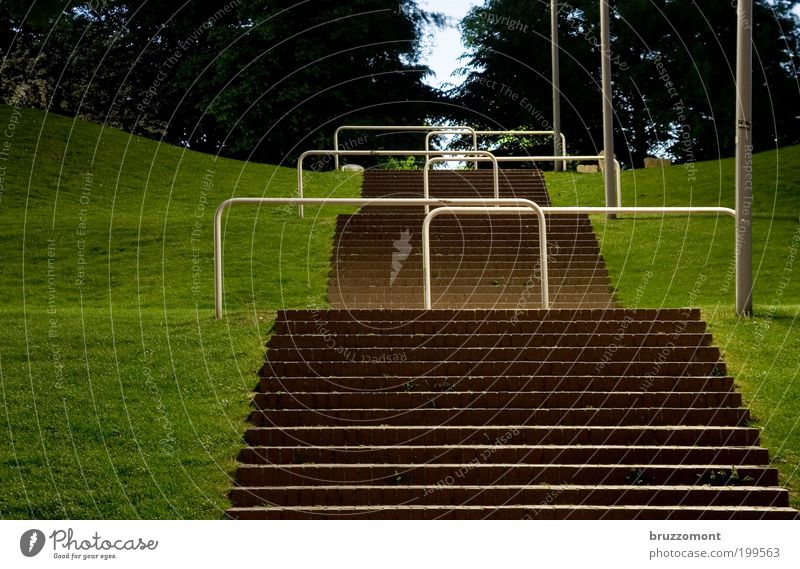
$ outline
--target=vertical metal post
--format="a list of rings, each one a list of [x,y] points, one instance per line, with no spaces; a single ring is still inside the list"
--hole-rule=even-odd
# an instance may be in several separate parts
[[[218,206],[215,212],[214,231],[214,273],[215,311],[215,318],[221,321],[223,314],[223,269],[222,227],[222,215],[230,201],[226,200]]]
[[[753,142],[752,137],[752,36],[753,0],[738,0],[737,14],[738,18],[737,63],[737,81],[736,170],[736,213],[737,217],[736,232],[736,300],[737,314],[741,316],[750,316],[753,310],[752,239],[753,176],[752,165]]]
[[[612,72],[612,58],[610,36],[610,13],[609,0],[600,0],[600,16],[602,63],[602,93],[603,99],[604,151],[605,194],[607,207],[616,207],[616,175],[614,164],[613,109]],[[615,214],[607,214],[608,219],[615,219]]]
[[[334,134],[334,150],[339,150],[339,144],[338,139],[339,135],[339,131],[338,127]],[[338,154],[334,156],[334,160],[335,170],[338,171],[340,167],[339,155]]]
[[[477,152],[478,150],[478,137],[475,129],[471,129],[472,133],[473,146],[473,150]],[[479,166],[477,160],[474,164],[474,169],[477,170]]]
[[[301,156],[298,160],[297,173],[297,190],[299,198],[304,198],[304,188],[303,169],[302,165],[304,158],[301,154]],[[301,202],[299,206],[299,215],[300,219],[304,219],[304,207]],[[338,153],[334,155],[338,157]],[[338,164],[337,166],[336,166],[338,171]]]
[[[561,132],[561,116],[560,73],[559,35],[558,16],[558,0],[551,0],[551,46],[553,101],[553,106],[554,156],[561,156],[563,152]],[[563,171],[565,167],[565,163],[556,161],[554,167],[555,172]]]

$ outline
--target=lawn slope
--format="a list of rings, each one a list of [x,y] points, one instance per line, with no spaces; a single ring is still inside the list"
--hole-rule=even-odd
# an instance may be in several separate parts
[[[0,439],[0,517],[8,518],[220,518],[248,412],[248,401],[275,309],[324,304],[336,210],[308,208],[303,222],[292,208],[233,208],[228,215],[225,233],[227,314],[224,322],[213,321],[212,221],[216,204],[231,196],[293,196],[297,190],[295,170],[214,158],[93,125],[35,111],[0,107],[0,133],[7,131],[3,148],[0,241],[3,285],[0,289]],[[308,196],[358,196],[360,180],[342,174],[308,174]]]
[[[795,146],[754,155],[754,318],[738,318],[735,314],[734,221],[727,217],[664,217],[626,218],[610,221],[601,216],[592,218],[620,300],[628,307],[659,307],[700,306],[706,318],[758,426],[764,430],[762,438],[782,476],[782,481],[792,492],[793,506],[800,506],[800,290],[800,147]],[[735,207],[734,160],[725,160],[659,169],[623,172],[623,206],[712,206]],[[547,174],[550,192],[558,205],[604,205],[601,175],[551,174]]]
[[[249,408],[248,403],[275,310],[324,305],[335,214],[343,210],[308,208],[302,222],[292,208],[233,208],[225,219],[226,319],[213,321],[212,220],[216,204],[231,196],[291,196],[296,192],[295,170],[214,158],[58,116],[0,106],[0,242],[3,285],[0,289],[0,430],[0,515],[4,518],[219,518],[222,514]],[[795,266],[788,266],[795,237],[799,235],[800,149],[792,148],[756,156],[757,318],[740,321],[732,312],[732,222],[707,218],[594,221],[621,300],[629,306],[701,305],[721,345],[797,505],[800,453],[798,430],[800,344],[796,327],[800,290]],[[733,205],[732,162],[724,162],[695,165],[692,175],[683,168],[625,173],[626,205]],[[547,175],[556,202],[567,205],[601,203],[602,182],[597,176]],[[334,173],[308,173],[306,195],[346,197],[358,195],[360,178]]]

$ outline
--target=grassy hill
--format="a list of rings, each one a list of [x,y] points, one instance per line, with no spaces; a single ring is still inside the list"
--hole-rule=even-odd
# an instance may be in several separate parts
[[[231,210],[225,232],[227,321],[213,321],[212,223],[216,204],[231,196],[293,196],[296,190],[295,170],[219,159],[61,117],[0,106],[0,126],[14,124],[7,161],[0,161],[2,180],[0,239],[3,285],[0,289],[0,401],[4,444],[0,445],[0,518],[220,518],[248,412],[248,403],[274,311],[281,306],[300,307],[324,302],[336,210],[307,208],[304,222],[290,208],[243,208]],[[359,180],[342,174],[308,174],[307,196],[358,196]]]
[[[0,446],[0,516],[6,518],[218,518],[222,515],[248,410],[248,403],[275,309],[324,305],[335,209],[308,208],[302,222],[291,208],[236,208],[228,215],[225,235],[227,312],[224,322],[213,321],[212,219],[216,204],[231,196],[292,196],[295,191],[295,170],[214,158],[61,117],[0,106],[0,150],[0,240],[3,286],[0,290],[0,413],[4,444]],[[725,278],[732,254],[732,221],[707,218],[595,221],[621,299],[631,306],[701,305],[765,434],[764,438],[795,497],[800,489],[800,432],[798,428],[800,341],[794,324],[800,299],[797,269],[785,271],[794,237],[800,230],[800,149],[792,148],[757,156],[757,318],[739,321],[732,312],[733,288]],[[626,204],[732,204],[731,162],[699,164],[691,185],[683,168],[625,173]],[[562,174],[548,178],[557,203],[601,203],[600,178]],[[336,173],[308,173],[307,195],[341,197],[358,195],[359,179]]]
[[[734,220],[727,217],[651,217],[607,221],[602,217],[592,218],[618,294],[625,307],[657,307],[700,306],[758,427],[764,428],[762,438],[782,476],[782,482],[792,490],[794,507],[800,507],[800,308],[800,147],[790,147],[754,156],[754,318],[739,318],[735,315]],[[732,159],[661,169],[623,172],[623,206],[712,206],[735,207],[735,163]],[[602,175],[547,174],[550,191],[557,205],[604,205]]]

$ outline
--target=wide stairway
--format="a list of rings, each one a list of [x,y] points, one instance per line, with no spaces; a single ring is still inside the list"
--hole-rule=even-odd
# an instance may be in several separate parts
[[[431,224],[432,308],[453,309],[482,307],[524,309],[541,307],[540,248],[537,218],[533,215],[440,216]],[[366,207],[356,215],[339,217],[333,257],[329,297],[331,308],[423,308],[421,236],[424,212],[406,207],[390,208]],[[551,307],[600,308],[614,305],[607,272],[588,216],[550,216],[548,220],[548,265],[550,276]],[[430,197],[490,198],[494,196],[491,171],[432,171]],[[370,171],[364,176],[363,197],[422,197],[423,179],[420,171]],[[542,174],[537,170],[502,170],[500,178],[500,198],[527,198],[542,206],[550,205]]]
[[[541,310],[536,218],[516,215],[438,218],[432,227],[435,310],[421,310],[420,212],[372,207],[339,219],[329,291],[332,310],[279,312],[263,368],[227,516],[242,519],[485,519],[783,519],[796,517],[758,435],[697,309],[629,310],[616,307],[595,237],[585,216],[549,217],[552,310]],[[435,196],[491,197],[491,177],[481,172],[435,172],[431,194]],[[417,172],[367,172],[364,195],[422,195],[422,177]],[[517,196],[549,204],[540,172],[504,171],[501,197]]]

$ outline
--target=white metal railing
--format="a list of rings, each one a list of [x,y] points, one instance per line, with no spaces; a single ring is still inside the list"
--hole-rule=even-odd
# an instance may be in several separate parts
[[[484,136],[511,136],[515,137],[530,136],[552,136],[554,137],[558,135],[561,141],[561,156],[567,156],[566,151],[567,142],[564,134],[556,131],[510,131],[488,130],[475,130],[473,140],[473,150],[479,150],[477,137]],[[430,142],[433,137],[448,134],[464,134],[463,131],[431,131],[426,135],[425,146],[426,151],[430,149]]]
[[[630,214],[635,216],[640,215],[680,215],[703,214],[723,214],[735,218],[737,213],[734,209],[723,207],[702,207],[704,206],[690,207],[596,207],[588,206],[552,207],[542,207],[544,213],[555,214],[585,214],[589,215],[598,214]]]
[[[425,151],[371,150],[310,150],[302,153],[298,159],[297,166],[298,197],[302,199],[304,195],[303,164],[305,159],[310,156],[396,156],[400,155],[411,156],[424,156],[429,158],[433,156],[454,157],[461,157],[458,162],[470,156],[482,157],[493,161],[495,172],[495,194],[497,198],[499,184],[498,165],[492,152],[467,150],[463,151]],[[304,218],[303,202],[301,200],[299,207],[299,217]]]
[[[472,139],[472,150],[479,151],[478,136],[511,136],[515,137],[530,136],[558,136],[561,141],[561,148],[562,156],[566,157],[567,140],[563,132],[550,131],[516,130],[478,130],[468,126],[446,125],[344,125],[337,128],[334,134],[334,149],[339,150],[339,136],[341,132],[348,130],[352,131],[403,132],[425,132],[425,150],[429,151],[431,138],[438,135],[453,134],[470,135]],[[339,155],[334,155],[335,170],[340,168]]]
[[[453,207],[447,206],[438,208],[427,214],[423,223],[422,237],[423,249],[424,308],[428,311],[432,308],[430,246],[430,223],[437,217],[443,215],[454,215],[458,214],[467,215],[510,213],[520,213],[537,215],[539,220],[540,261],[541,271],[541,301],[544,309],[550,309],[547,237],[546,219],[542,208],[537,204],[529,200],[516,200],[522,207],[509,207],[505,206],[497,207]]]
[[[596,161],[599,163],[605,162],[605,156],[601,155],[590,155],[586,156],[563,156],[559,157],[553,156],[501,156],[497,157],[498,162],[518,162],[555,161],[569,162],[578,161]],[[622,194],[621,171],[621,166],[618,159],[613,160],[616,176],[616,187],[617,205],[622,207]]]
[[[490,130],[476,130],[471,127],[441,125],[421,126],[403,126],[348,125],[337,128],[334,137],[334,146],[338,150],[338,133],[343,130],[406,131],[414,131],[427,130],[425,138],[425,152],[431,152],[430,145],[431,139],[436,136],[451,134],[472,135],[473,143],[472,152],[478,152],[478,136],[554,136],[558,135],[561,140],[562,156],[521,156],[497,157],[499,162],[533,162],[538,161],[545,162],[549,161],[556,162],[596,161],[600,164],[606,161],[605,155],[573,156],[567,156],[567,141],[564,134],[551,131],[518,130],[514,131]],[[614,159],[617,206],[622,206],[622,194],[621,165],[618,160]],[[398,152],[388,151],[395,155],[403,154],[412,155],[412,151]],[[339,169],[339,154],[335,154],[335,169]],[[470,151],[447,151],[443,150],[438,153],[465,152]],[[381,152],[379,151],[338,151],[342,152]],[[477,167],[478,160],[464,160],[471,162],[475,162]]]
[[[337,128],[334,134],[334,148],[339,152],[381,152],[379,151],[339,151],[339,133],[346,130],[417,132],[426,132],[425,139],[425,152],[431,152],[430,143],[433,137],[441,135],[471,135],[473,143],[472,152],[479,152],[478,136],[511,136],[515,137],[530,136],[558,136],[561,141],[561,156],[539,156],[535,157],[525,156],[499,157],[500,161],[512,162],[541,161],[563,162],[582,161],[596,161],[600,164],[606,160],[605,155],[591,156],[567,156],[567,140],[563,132],[550,131],[518,130],[477,130],[468,126],[434,125],[400,126],[360,125],[346,125]],[[618,160],[614,159],[617,206],[622,206],[622,195],[621,166]],[[335,164],[335,170],[339,169],[339,154],[334,154]],[[411,156],[413,151],[397,152],[390,151],[394,155],[406,154]],[[453,152],[443,150],[437,152],[444,153]],[[476,168],[478,160],[467,160],[476,163]]]
[[[534,204],[528,200],[511,198],[492,199],[476,198],[436,199],[412,198],[281,198],[241,197],[224,200],[216,209],[214,219],[214,274],[215,316],[218,320],[222,318],[223,312],[223,259],[222,236],[222,216],[227,209],[234,205],[260,205],[274,206],[287,205],[294,206],[305,205],[338,206],[345,205],[364,206],[379,203],[386,206],[416,207],[423,206],[475,206],[479,207],[496,206],[514,206]]]
[[[491,206],[529,206],[534,203],[527,200],[503,198],[499,199],[480,199],[468,198],[460,199],[380,198],[373,199],[359,198],[247,198],[243,197],[226,199],[217,208],[214,218],[214,273],[215,315],[217,319],[221,319],[223,314],[223,261],[222,238],[222,216],[226,209],[234,205],[290,205],[294,206],[307,205],[334,206],[347,205],[364,206],[379,202],[383,205],[412,207],[417,206],[439,206],[443,207],[466,206],[484,207]],[[737,218],[737,211],[730,208],[716,207],[538,207],[543,214],[605,214],[664,215],[722,214]],[[737,285],[748,276],[740,273],[737,266],[736,279]],[[546,263],[547,253],[546,248],[541,254]]]
[[[431,150],[430,145],[431,139],[436,136],[451,135],[460,135],[464,136],[470,133],[465,131],[453,130],[449,130],[443,129],[441,130],[431,131],[426,134],[425,141],[425,150]],[[478,149],[478,145],[477,138],[473,136],[473,146],[472,150],[477,151]],[[474,136],[478,132],[473,130],[472,132]],[[476,164],[476,170],[477,168],[477,162]]]
[[[484,156],[469,159],[477,163],[481,161],[491,161],[493,164],[493,190],[495,199],[499,199],[499,169],[497,157],[486,151],[472,151],[478,156]],[[461,158],[455,157],[445,157],[436,156],[427,158],[423,172],[423,198],[430,198],[430,184],[429,173],[431,164],[441,162],[446,162],[461,161]],[[425,206],[425,214],[430,212],[429,206]],[[484,152],[486,155],[480,154]]]
[[[472,135],[474,151],[478,149],[477,136],[473,127],[453,125],[405,125],[401,126],[395,125],[390,126],[382,125],[345,125],[337,128],[334,134],[334,149],[339,151],[339,134],[344,131],[348,130],[353,131],[404,132],[427,132],[439,130],[455,130]],[[335,154],[335,169],[339,170],[339,156]]]

